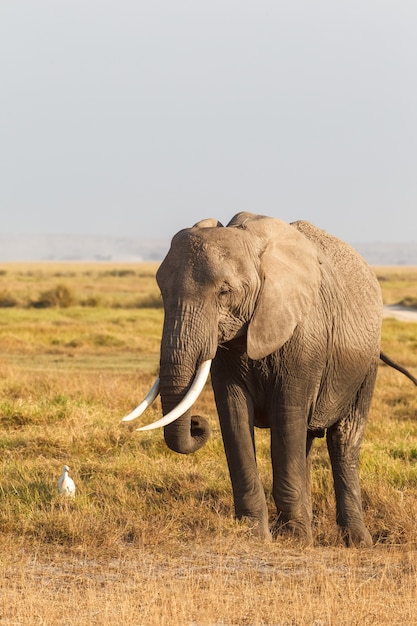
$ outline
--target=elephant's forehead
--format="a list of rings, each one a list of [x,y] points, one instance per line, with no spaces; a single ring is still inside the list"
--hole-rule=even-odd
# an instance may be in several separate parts
[[[194,232],[191,230],[188,235],[188,259],[184,259],[191,266],[204,268],[208,274],[212,273],[216,275],[220,272],[225,271],[242,271],[247,264],[249,260],[245,251],[246,233],[240,233],[231,229],[220,228],[206,229],[202,232]]]
[[[224,228],[212,228],[196,229],[183,230],[174,238],[169,252],[159,271],[159,278],[162,278],[165,273],[186,279],[192,279],[198,282],[203,282],[209,280],[226,280],[232,277],[248,271],[251,264],[249,255],[247,253],[247,233]]]

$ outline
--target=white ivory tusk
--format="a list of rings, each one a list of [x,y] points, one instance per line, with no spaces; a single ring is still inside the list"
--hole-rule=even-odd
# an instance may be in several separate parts
[[[211,359],[202,363],[197,371],[196,375],[187,393],[175,408],[157,421],[151,424],[138,428],[139,431],[144,431],[166,426],[176,420],[188,410],[195,402],[203,389],[208,377],[212,360]]]
[[[145,398],[131,413],[124,417],[121,421],[126,422],[133,420],[140,416],[156,398],[158,396],[159,390],[160,379],[158,377],[148,393]]]

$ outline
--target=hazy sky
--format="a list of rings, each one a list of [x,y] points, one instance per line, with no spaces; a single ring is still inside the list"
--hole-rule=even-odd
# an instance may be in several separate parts
[[[226,223],[237,211],[245,210],[275,216],[285,220],[306,219],[348,241],[417,241],[417,2],[413,0],[0,0],[0,219],[2,233],[43,233],[109,235],[168,239],[178,230],[211,215]]]

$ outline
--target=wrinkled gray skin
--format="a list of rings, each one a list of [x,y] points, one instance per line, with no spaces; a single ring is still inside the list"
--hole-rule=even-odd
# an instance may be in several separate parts
[[[198,367],[204,360],[213,359],[211,377],[233,489],[236,517],[247,519],[255,534],[264,539],[270,539],[266,501],[257,470],[254,442],[254,427],[270,428],[273,475],[273,495],[279,518],[272,533],[287,530],[310,543],[312,536],[309,458],[314,438],[325,434],[332,467],[337,507],[337,522],[348,545],[369,546],[373,543],[363,520],[358,473],[360,448],[374,387],[380,352],[382,301],[377,279],[366,263],[351,247],[307,222],[299,221],[291,225],[279,220],[241,212],[225,227],[212,218],[178,233],[157,273],[157,281],[163,297],[165,315],[160,360],[160,390],[164,415],[176,406],[188,389]],[[188,454],[201,447],[210,435],[206,419],[188,413],[164,429],[166,444],[176,452]]]

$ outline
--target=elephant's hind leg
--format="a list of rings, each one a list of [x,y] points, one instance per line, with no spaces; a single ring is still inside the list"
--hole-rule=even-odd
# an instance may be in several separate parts
[[[342,532],[347,546],[369,547],[373,544],[371,536],[364,523],[362,509],[361,493],[358,474],[359,468],[360,450],[376,376],[376,368],[372,368],[358,392],[355,403],[345,417],[327,430],[327,444],[332,466],[336,501],[336,521]]]

